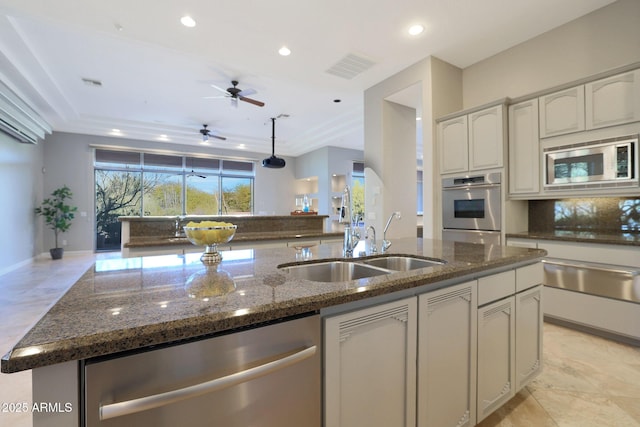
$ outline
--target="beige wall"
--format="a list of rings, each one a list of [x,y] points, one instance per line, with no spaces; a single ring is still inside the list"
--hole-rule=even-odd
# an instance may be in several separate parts
[[[383,227],[386,220],[393,211],[401,210],[405,219],[403,225],[397,227],[393,232],[396,236],[415,235],[415,186],[402,192],[402,197],[408,199],[405,204],[389,194],[397,189],[405,188],[408,181],[415,182],[417,165],[415,146],[415,135],[408,135],[411,131],[406,132],[407,146],[398,147],[395,126],[402,128],[403,115],[410,116],[406,113],[400,114],[398,108],[390,108],[388,98],[416,84],[419,88],[415,105],[422,110],[422,121],[417,123],[420,128],[418,134],[422,135],[422,146],[424,171],[423,176],[423,202],[424,206],[423,231],[424,237],[440,237],[440,217],[432,213],[440,210],[435,207],[440,196],[439,191],[437,153],[435,149],[435,118],[461,109],[462,70],[434,57],[428,57],[370,88],[365,91],[364,146],[365,165],[373,170],[384,183],[381,196],[376,198],[377,202],[375,206],[369,200],[365,200],[365,209],[367,213],[367,225],[372,224],[378,229]],[[373,211],[375,219],[368,218]],[[397,173],[402,169],[407,175]]]
[[[20,143],[0,131],[0,194],[2,198],[0,213],[0,224],[2,224],[2,236],[0,240],[0,275],[31,260],[36,255],[42,252],[42,239],[43,233],[50,233],[48,229],[43,231],[44,227],[43,221],[35,215],[34,209],[41,201],[43,197],[43,147],[42,143],[36,145]]]
[[[505,97],[515,98],[583,78],[615,68],[640,61],[640,0],[620,0],[612,4],[477,63],[463,70],[463,109],[470,108]]]

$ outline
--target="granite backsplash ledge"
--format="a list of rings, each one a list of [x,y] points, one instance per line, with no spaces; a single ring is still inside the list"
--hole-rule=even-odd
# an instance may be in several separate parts
[[[636,233],[640,232],[640,198],[583,198],[552,200],[530,200],[528,206],[529,233],[549,233],[557,231],[590,231],[611,234],[618,234],[622,232],[631,232]]]

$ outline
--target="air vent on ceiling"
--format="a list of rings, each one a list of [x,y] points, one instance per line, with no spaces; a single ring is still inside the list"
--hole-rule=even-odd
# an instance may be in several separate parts
[[[38,139],[44,139],[46,133],[50,134],[52,130],[48,123],[46,122],[17,95],[2,82],[0,82],[0,131],[23,143],[29,143],[33,144],[37,143]]]
[[[365,57],[356,54],[350,53],[343,58],[326,71],[327,73],[350,80],[351,79],[372,67],[375,63],[375,62]]]

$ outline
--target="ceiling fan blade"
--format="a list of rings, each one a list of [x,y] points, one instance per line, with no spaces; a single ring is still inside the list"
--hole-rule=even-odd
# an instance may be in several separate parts
[[[228,95],[229,94],[227,90],[228,89],[224,89],[217,86],[213,84],[209,84],[212,85],[210,86]]]
[[[265,103],[263,102],[241,96],[240,95],[239,99],[245,102],[247,102],[260,107],[264,107]]]
[[[203,99],[221,99],[228,98],[231,96],[227,95],[223,95],[219,96],[207,96],[201,98]]]
[[[256,90],[250,88],[248,89],[247,89],[240,91],[237,95],[241,97],[245,97],[257,93]]]
[[[209,134],[210,137],[225,141],[227,139],[226,137],[213,134]]]

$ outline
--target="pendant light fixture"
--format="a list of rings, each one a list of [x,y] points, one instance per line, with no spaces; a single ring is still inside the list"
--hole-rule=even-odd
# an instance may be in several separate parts
[[[284,159],[275,156],[275,122],[276,118],[271,118],[272,124],[272,155],[268,158],[264,159],[262,162],[262,166],[268,168],[284,168],[286,163]]]

